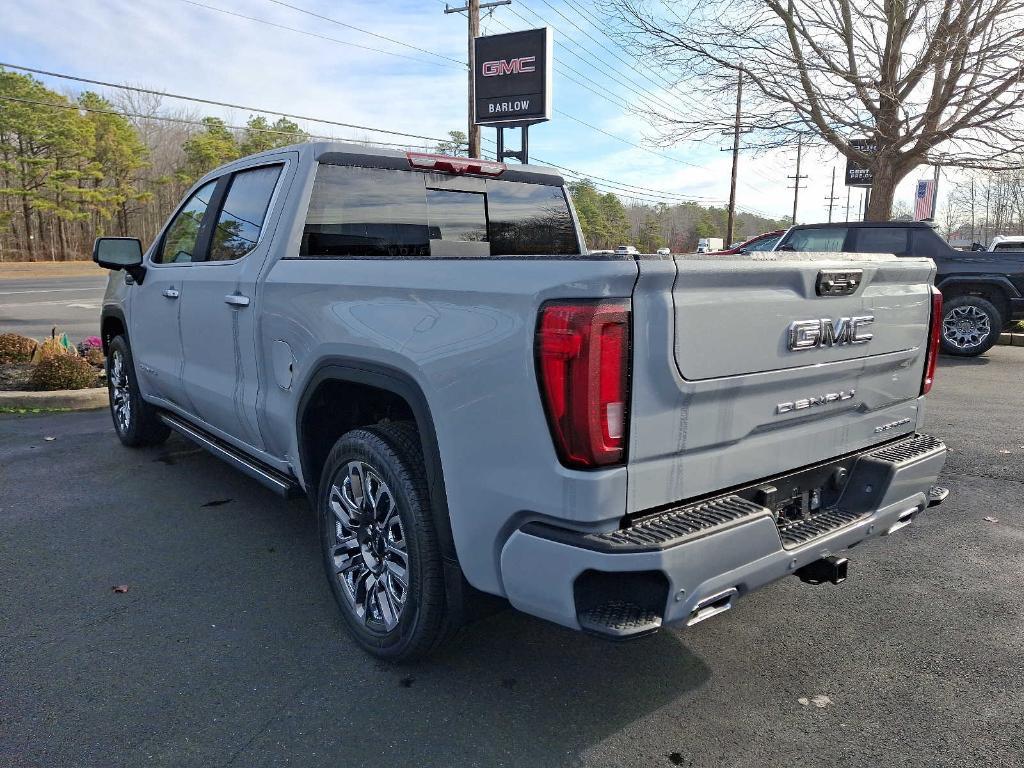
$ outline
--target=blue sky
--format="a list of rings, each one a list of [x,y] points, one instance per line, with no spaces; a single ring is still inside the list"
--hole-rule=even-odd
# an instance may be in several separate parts
[[[466,74],[451,60],[466,61],[466,17],[444,14],[444,0],[353,2],[346,0],[286,0],[288,4],[422,49],[425,53],[332,23],[267,0],[24,0],[5,4],[0,59],[10,63],[225,102],[431,136],[465,128]],[[626,184],[721,201],[728,197],[730,155],[714,143],[687,142],[668,149],[654,146],[647,122],[615,103],[636,100],[639,87],[665,103],[685,108],[689,96],[668,91],[659,73],[648,73],[599,31],[600,13],[591,3],[572,4],[554,0],[517,0],[483,19],[484,34],[551,25],[554,29],[555,58],[566,71],[554,73],[554,120],[530,129],[531,156]],[[757,158],[742,155],[737,201],[740,208],[788,217],[793,200],[786,175],[791,173],[796,149]],[[801,190],[800,221],[825,220],[832,166],[836,167],[838,206],[846,206],[841,163],[832,155],[805,157],[806,189]],[[358,139],[399,140],[394,137],[304,121],[301,126],[311,133]],[[242,125],[250,113],[166,99],[165,107],[186,107]],[[930,172],[924,167],[904,181],[896,199],[910,205],[915,179]],[[86,86],[41,76],[55,90],[72,91]],[[279,25],[274,27],[221,12],[228,11]],[[283,26],[334,39],[328,40],[288,30]],[[494,139],[494,129],[484,128],[484,137]],[[856,189],[851,197],[856,207],[861,193]],[[566,114],[597,127],[587,128]],[[108,96],[113,90],[92,87]]]

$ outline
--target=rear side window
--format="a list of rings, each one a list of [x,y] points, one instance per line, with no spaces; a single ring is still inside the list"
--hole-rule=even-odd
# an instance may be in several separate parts
[[[281,165],[275,165],[242,171],[234,174],[223,203],[212,238],[209,261],[226,261],[240,258],[253,249],[259,239],[272,195],[281,171]]]
[[[573,255],[580,253],[574,225],[566,202],[564,190],[560,187],[488,179],[487,186],[490,242],[492,255]]]
[[[469,257],[579,254],[579,243],[562,187],[469,177],[466,184],[475,190],[452,189],[460,182],[439,190],[436,178],[422,172],[325,165],[318,168],[300,249],[300,257]]]
[[[856,233],[857,240],[856,251],[862,253],[894,254],[900,256],[908,256],[910,251],[908,241],[909,229],[894,227],[869,227],[858,229]]]
[[[798,252],[839,252],[843,250],[848,228],[839,226],[800,230],[791,231],[790,237],[786,240],[785,245]]]
[[[301,256],[340,257],[413,257],[430,255],[424,182],[421,174],[402,171],[327,165],[319,165],[300,249]]]

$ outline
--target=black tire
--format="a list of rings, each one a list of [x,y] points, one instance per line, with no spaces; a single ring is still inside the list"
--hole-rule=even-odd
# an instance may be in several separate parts
[[[334,444],[322,472],[317,504],[321,544],[326,574],[350,634],[363,649],[381,659],[403,663],[422,657],[440,645],[450,635],[442,558],[432,518],[424,462],[417,432],[409,424],[387,423],[346,433]],[[399,576],[404,566],[405,585]]]
[[[977,296],[961,295],[944,302],[941,335],[941,346],[944,353],[957,356],[977,356],[989,350],[999,338],[1003,325],[1003,321],[1000,312],[990,301]]]
[[[157,410],[143,399],[140,393],[130,347],[125,337],[118,335],[108,344],[106,363],[109,405],[115,430],[122,444],[129,447],[151,446],[163,443],[169,436],[170,430],[158,417]]]

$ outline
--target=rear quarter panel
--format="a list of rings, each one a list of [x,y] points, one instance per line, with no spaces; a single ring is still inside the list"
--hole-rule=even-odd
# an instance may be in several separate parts
[[[273,265],[262,286],[260,342],[264,359],[271,359],[274,342],[285,341],[294,356],[294,383],[288,391],[270,383],[264,390],[262,409],[268,450],[287,457],[297,471],[296,410],[305,384],[320,365],[334,358],[355,358],[399,369],[414,379],[428,403],[435,426],[457,554],[467,579],[477,588],[501,594],[498,553],[511,529],[530,519],[556,518],[576,521],[584,526],[617,521],[625,509],[626,473],[625,467],[593,472],[568,471],[558,462],[545,418],[534,368],[534,338],[538,309],[545,300],[567,298],[630,297],[639,267],[634,260],[541,259],[477,260],[419,259],[285,259]]]

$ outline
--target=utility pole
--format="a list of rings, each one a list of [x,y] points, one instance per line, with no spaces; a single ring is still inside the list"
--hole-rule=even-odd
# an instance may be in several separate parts
[[[502,0],[482,3],[478,0],[467,0],[467,5],[456,8],[450,8],[446,3],[444,13],[446,14],[467,12],[468,21],[468,126],[467,133],[469,148],[469,157],[476,158],[481,157],[480,127],[474,123],[475,101],[475,74],[476,68],[474,39],[480,35],[480,10],[498,6],[511,4],[512,0]]]
[[[850,222],[851,198],[851,187],[847,186],[847,197],[845,209],[845,221]]]
[[[740,132],[743,74],[741,69],[738,74],[735,117],[733,136],[732,159],[731,179],[726,239],[727,246],[733,242],[735,215],[738,162],[740,142]]]
[[[932,201],[930,216],[931,220],[934,221],[936,216],[938,191],[941,167],[940,163],[936,163],[935,168]]]
[[[792,219],[792,224],[796,225],[798,202],[798,194],[800,187],[800,183],[801,179],[805,179],[809,176],[800,174],[802,149],[802,134],[798,136],[798,142],[796,166],[796,174],[787,177],[795,180],[793,187],[794,193]]]
[[[830,195],[825,198],[828,203],[828,222],[832,223],[833,208],[834,202],[840,198],[834,195],[835,179],[835,168],[833,165],[832,174]]]

